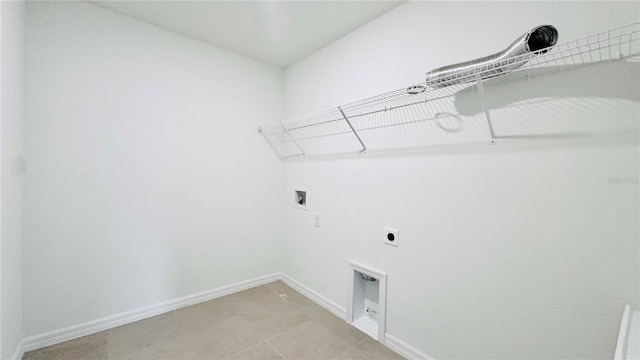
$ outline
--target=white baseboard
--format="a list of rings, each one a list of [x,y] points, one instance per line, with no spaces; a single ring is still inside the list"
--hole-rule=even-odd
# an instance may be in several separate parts
[[[387,333],[385,336],[385,344],[386,346],[407,359],[414,360],[435,360],[435,359],[422,352],[399,339]]]
[[[14,360],[21,360],[24,354],[24,345],[25,341],[24,339],[20,341],[16,349],[12,358]]]
[[[268,275],[178,298],[110,316],[40,334],[23,339],[19,344],[12,360],[20,360],[26,352],[82,337],[137,321],[224,296],[279,280],[340,318],[345,319],[346,309],[284,273],[277,273]],[[385,337],[385,346],[408,359],[433,360],[435,359],[423,353],[399,339],[387,333]]]
[[[621,360],[625,357],[624,352],[625,354],[625,345],[627,341],[627,334],[629,330],[630,321],[631,315],[631,306],[627,303],[624,308],[623,314],[619,331],[619,333],[614,356],[614,360]]]
[[[299,282],[286,274],[282,273],[281,275],[281,279],[284,283],[303,295],[313,301],[317,304],[329,311],[341,319],[345,319],[346,315],[346,310],[342,307]]]
[[[338,317],[342,319],[346,319],[346,310],[342,307],[299,282],[288,275],[283,273],[281,279],[286,284],[306,297],[313,301],[320,306],[331,312]],[[434,358],[427,355],[397,338],[387,333],[385,336],[385,341],[384,345],[395,352],[404,357],[411,360],[435,360]]]
[[[114,315],[59,329],[40,334],[23,339],[21,343],[21,352],[15,351],[18,356],[15,360],[21,359],[23,352],[30,351],[88,335],[151,317],[196,304],[265,284],[281,279],[281,273],[276,273],[269,275],[263,276],[229,285],[174,299]]]

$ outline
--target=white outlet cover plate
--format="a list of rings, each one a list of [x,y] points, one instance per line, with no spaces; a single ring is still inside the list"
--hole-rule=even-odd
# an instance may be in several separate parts
[[[398,247],[399,243],[399,230],[394,228],[389,227],[385,227],[384,230],[384,242],[385,244],[393,246]],[[388,237],[389,234],[393,234],[393,240],[389,240]]]

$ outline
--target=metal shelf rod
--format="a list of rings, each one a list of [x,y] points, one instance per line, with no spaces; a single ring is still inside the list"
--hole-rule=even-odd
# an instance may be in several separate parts
[[[401,105],[393,106],[386,107],[381,109],[360,113],[351,117],[360,117],[379,113],[394,110],[412,106],[419,104],[425,103],[427,100],[421,100]],[[289,131],[293,131],[297,130],[326,124],[343,120],[345,118],[338,118],[334,119],[317,122],[312,124],[298,126],[289,128]],[[447,98],[454,96],[451,94],[431,98],[427,101],[434,101]]]
[[[291,135],[289,131],[285,125],[281,122],[280,123],[280,124],[283,128],[287,134],[289,136],[296,146],[301,152],[304,157],[305,155],[305,153],[301,146],[298,143]]]
[[[264,138],[267,143],[282,161],[284,159],[277,150],[274,145],[271,141],[266,135],[262,129],[262,127],[259,127],[258,129],[258,133]]]
[[[336,108],[263,127],[260,132],[276,151],[282,143],[289,143],[289,150],[293,150],[291,141],[303,156],[323,154],[322,146],[343,146],[344,144],[332,144],[330,140],[309,143],[308,154],[302,147],[307,139],[329,138],[333,136],[353,132],[364,151],[375,150],[366,145],[378,148],[387,144],[372,140],[379,134],[365,133],[366,130],[384,128],[437,119],[439,112],[455,114],[464,102],[458,96],[477,89],[480,102],[471,117],[480,111],[479,126],[483,128],[482,111],[486,118],[491,144],[495,144],[497,140],[492,117],[487,101],[484,82],[508,73],[521,73],[507,79],[513,81],[525,76],[528,80],[532,69],[546,75],[585,65],[630,59],[640,59],[640,21],[630,24],[543,49],[506,59],[474,69],[461,72],[434,84],[426,81],[401,89],[349,103]],[[412,143],[422,139],[410,139],[406,146],[424,146]],[[349,128],[338,126],[341,120],[345,120]],[[410,131],[422,131],[426,130],[417,128]],[[365,146],[363,136],[368,142]]]
[[[478,89],[480,100],[486,116],[491,139],[491,144],[496,144],[496,139],[489,111],[486,102],[485,94],[483,85],[480,73],[477,73],[475,77],[476,77],[476,82]]]
[[[365,145],[347,117],[341,108],[342,107],[338,107],[338,109],[344,118],[350,128],[363,148],[363,150],[361,151],[365,152],[368,150],[367,149]]]

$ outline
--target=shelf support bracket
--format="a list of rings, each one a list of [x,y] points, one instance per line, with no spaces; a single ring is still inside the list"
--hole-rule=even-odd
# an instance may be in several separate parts
[[[348,118],[344,112],[341,108],[342,107],[338,107],[338,109],[343,117],[361,145],[363,149],[362,152],[366,153],[367,152],[367,148],[361,139],[359,135],[355,129],[352,125]]]
[[[496,139],[491,119],[489,110],[487,106],[486,101],[484,89],[480,73],[476,73],[475,77],[481,103],[486,116],[487,121],[491,139],[490,142],[492,145],[496,144]]]
[[[305,157],[306,157],[306,155],[303,149],[293,137],[290,133],[288,129],[284,124],[283,122],[280,122],[280,124],[285,131],[289,137],[299,150],[300,151],[302,156]]]
[[[262,129],[262,127],[258,127],[258,132],[264,139],[274,152],[279,159],[282,160],[283,160],[283,158],[279,151],[278,152],[276,148],[274,145],[270,139],[269,141],[268,135],[267,137]]]

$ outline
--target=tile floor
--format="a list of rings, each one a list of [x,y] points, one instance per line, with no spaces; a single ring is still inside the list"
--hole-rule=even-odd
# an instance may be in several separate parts
[[[404,359],[398,355],[282,283],[279,281],[272,283],[91,335],[26,353],[23,360],[40,360],[165,359],[342,359]],[[287,299],[283,300],[279,294],[287,294]]]

